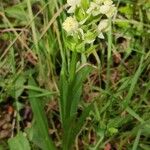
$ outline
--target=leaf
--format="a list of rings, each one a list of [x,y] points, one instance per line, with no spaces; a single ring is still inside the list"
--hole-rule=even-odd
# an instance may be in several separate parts
[[[116,117],[112,119],[109,120],[107,126],[107,128],[113,128],[111,127],[116,128],[122,127],[126,122],[127,124],[128,120],[129,122],[131,117],[129,116],[124,116],[126,117],[121,116],[117,116],[119,117]]]
[[[97,33],[94,31],[90,31],[88,30],[85,35],[85,42],[87,43],[91,43],[96,39]]]
[[[33,123],[32,127],[31,128],[27,128],[26,131],[29,137],[30,142],[31,141],[40,148],[42,149],[44,144],[44,140],[39,136],[39,129],[37,125],[38,124]]]
[[[83,9],[86,10],[89,8],[90,2],[89,0],[81,0],[81,4]]]
[[[29,93],[29,99],[32,109],[34,117],[35,124],[34,127],[36,131],[36,135],[38,133],[39,140],[42,141],[41,145],[41,149],[46,150],[55,150],[55,147],[50,137],[49,138],[48,129],[48,124],[46,116],[44,110],[42,103],[42,102],[39,98],[35,97],[38,93],[37,91],[29,90],[28,95]],[[31,86],[35,86],[35,87],[37,86],[33,78],[31,76],[28,83]],[[33,134],[34,136],[34,131]]]
[[[4,147],[0,142],[1,146],[0,144],[0,150],[5,150],[7,148],[4,148]]]
[[[60,81],[59,91],[60,91],[59,107],[60,111],[60,115],[62,123],[62,126],[64,124],[65,120],[66,119],[65,114],[67,110],[66,111],[66,106],[68,98],[67,99],[69,86],[68,84],[67,77],[65,73],[66,72],[61,72]]]
[[[98,46],[98,44],[94,45],[93,45],[86,49],[86,51],[84,53],[88,55],[90,55]]]
[[[137,133],[137,135],[133,145],[132,150],[137,150],[138,144],[139,146],[140,138],[142,130],[140,129]]]
[[[140,146],[142,149],[143,150],[150,150],[150,145],[142,144],[140,144]]]
[[[14,80],[11,86],[10,91],[10,95],[15,98],[17,99],[22,93],[24,89],[24,83],[26,82],[26,78],[24,74],[21,73],[21,74],[16,75],[14,78]]]
[[[83,112],[80,118],[76,118],[78,117],[76,115],[78,106],[81,96],[83,83],[87,77],[87,75],[91,72],[92,68],[91,66],[87,66],[85,67],[84,67],[77,72],[76,71],[75,76],[72,81],[71,79],[70,81],[68,77],[67,76],[68,74],[64,71],[61,72],[60,85],[60,98],[59,105],[61,114],[61,118],[63,129],[63,150],[66,150],[71,149],[73,143],[77,135],[85,122],[85,120],[88,115],[90,111],[92,106],[87,107]]]
[[[143,118],[140,117],[134,110],[129,107],[127,107],[126,110],[132,117],[136,118],[139,122],[144,123],[145,121],[144,122]]]
[[[86,14],[84,10],[80,8],[76,8],[75,12],[75,16],[78,22],[82,21],[87,18],[88,15]],[[88,6],[83,6],[86,7]]]
[[[93,104],[89,105],[89,106],[85,108],[80,117],[80,118],[77,119],[75,114],[74,116],[73,116],[68,119],[65,123],[65,129],[63,137],[63,150],[68,150],[72,149],[72,146],[74,142],[76,137],[82,128],[82,127],[85,123],[85,120],[88,116],[90,112],[90,110],[91,112],[93,108]]]
[[[119,8],[119,12],[120,12],[125,15],[126,15],[126,18],[127,16],[129,20],[132,16],[133,12],[133,7],[132,9],[131,5],[127,4],[127,5]]]
[[[131,80],[131,85],[129,89],[128,93],[123,102],[123,104],[126,108],[130,102],[131,99],[134,93],[134,90],[138,81],[139,78],[142,72],[144,58],[142,55],[139,65],[139,66],[132,79]]]
[[[122,21],[117,22],[117,20],[115,24],[119,27],[126,29],[130,27],[131,27],[130,23],[126,21],[122,20]]]
[[[82,89],[83,83],[87,77],[90,72],[92,71],[92,67],[90,66],[85,66],[87,67],[83,67],[76,75],[75,79],[73,83],[72,92],[72,96],[71,94],[72,98],[72,101],[70,115],[72,115],[76,113],[80,98],[82,93]]]
[[[74,116],[74,114],[76,114],[77,109],[80,99],[82,91],[82,86],[84,81],[89,73],[91,72],[92,68],[93,67],[87,66],[83,68],[78,72],[77,72],[73,81],[71,82],[68,80],[67,75],[63,73],[61,74],[60,83],[60,99],[59,103],[61,114],[62,125],[63,123],[64,125],[65,120],[72,116]]]
[[[25,5],[24,7],[24,3],[19,3],[21,4],[18,4],[14,6],[12,6],[6,9],[5,10],[6,15],[10,17],[15,18],[19,20],[26,21],[27,20],[27,16],[28,16],[24,9]]]
[[[28,13],[26,11],[26,6],[27,8],[26,1],[22,1],[24,2],[21,2],[13,6],[9,7],[5,9],[5,12],[8,17],[14,18],[20,21],[28,21]],[[31,0],[31,2],[32,4],[39,1],[40,0]]]
[[[74,36],[67,36],[65,43],[67,48],[72,51],[75,51],[76,50],[76,46],[77,46],[79,42],[78,43],[78,38],[75,34]]]
[[[29,142],[25,136],[24,136],[22,132],[19,132],[16,137],[9,139],[8,142],[10,150],[31,150],[29,143]]]

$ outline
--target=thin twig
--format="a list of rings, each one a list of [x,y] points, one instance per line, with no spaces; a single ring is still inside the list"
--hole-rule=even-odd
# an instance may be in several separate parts
[[[17,31],[26,32],[30,32],[28,30],[23,28],[24,29],[18,28],[10,28],[6,29],[2,29],[1,28],[0,33],[11,32],[15,31],[13,30]]]

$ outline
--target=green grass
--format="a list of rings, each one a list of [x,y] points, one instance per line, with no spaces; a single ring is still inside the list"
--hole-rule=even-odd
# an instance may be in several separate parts
[[[62,27],[62,23],[65,19],[67,15],[65,1],[61,0],[19,0],[19,3],[7,0],[5,1],[0,1],[0,108],[0,119],[5,105],[12,105],[16,114],[12,116],[11,127],[11,135],[5,138],[0,138],[0,149],[4,150],[7,149],[16,150],[16,145],[20,146],[19,150],[29,149],[38,150],[53,150],[57,149],[70,150],[74,149],[79,150],[97,150],[106,148],[106,145],[110,144],[112,148],[119,150],[150,150],[150,66],[150,50],[149,46],[150,40],[150,0],[144,0],[143,1],[137,0],[133,1],[129,0],[113,0],[118,7],[117,15],[111,21],[111,26],[109,32],[105,36],[105,40],[96,39],[96,46],[91,48],[85,53],[81,54],[67,50],[65,33]],[[33,117],[29,126],[23,126],[24,122],[21,112],[28,105],[32,108]],[[49,106],[56,102],[56,108]],[[0,136],[3,129],[0,125]]]

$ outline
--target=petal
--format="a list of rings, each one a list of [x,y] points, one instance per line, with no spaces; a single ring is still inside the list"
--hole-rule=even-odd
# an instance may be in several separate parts
[[[75,6],[71,6],[68,10],[67,13],[74,13],[75,9]]]
[[[104,37],[103,33],[101,33],[97,36],[99,37],[97,38],[104,39]]]

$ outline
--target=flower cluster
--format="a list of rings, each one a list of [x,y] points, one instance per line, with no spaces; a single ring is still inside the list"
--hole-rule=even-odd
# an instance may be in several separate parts
[[[110,18],[114,15],[116,8],[112,0],[67,0],[68,7],[69,7],[67,11],[70,16],[66,18],[66,19],[63,24],[63,28],[67,33],[67,37],[68,37],[67,41],[69,49],[74,50],[81,52],[85,50],[84,48],[86,44],[92,44],[95,40],[98,37],[102,39],[104,39],[104,33],[108,31],[109,27],[109,18]]]

